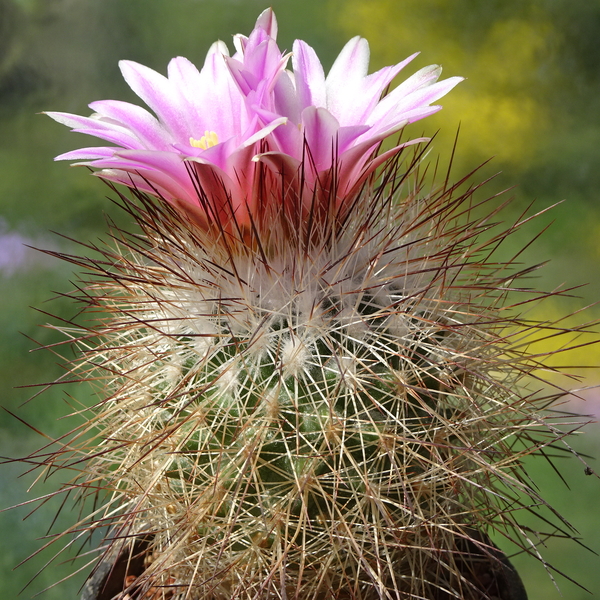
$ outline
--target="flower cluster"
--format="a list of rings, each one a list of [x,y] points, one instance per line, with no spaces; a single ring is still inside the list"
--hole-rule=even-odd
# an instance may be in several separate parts
[[[374,154],[384,139],[400,131],[405,125],[437,112],[441,107],[432,104],[461,81],[460,76],[438,81],[442,69],[436,65],[423,68],[382,98],[383,94],[397,74],[417,55],[368,75],[369,49],[367,40],[356,36],[345,45],[327,76],[313,48],[301,40],[295,40],[291,54],[283,54],[276,43],[277,23],[271,8],[261,13],[250,36],[236,35],[234,41],[236,52],[232,57],[222,41],[212,45],[200,72],[187,58],[179,57],[170,60],[167,77],[133,61],[120,61],[120,68],[127,83],[155,114],[127,102],[107,100],[91,102],[92,117],[50,111],[46,114],[77,131],[108,141],[115,146],[88,147],[59,155],[56,160],[71,160],[99,169],[99,176],[161,197],[191,213],[201,221],[221,214],[225,208],[232,211],[238,224],[247,222],[257,202],[255,187],[257,163],[262,163],[274,176],[286,178],[286,184],[309,200],[322,190],[339,203],[353,194],[376,167],[403,147],[420,139],[404,143],[374,158]],[[293,72],[285,69],[291,56]]]

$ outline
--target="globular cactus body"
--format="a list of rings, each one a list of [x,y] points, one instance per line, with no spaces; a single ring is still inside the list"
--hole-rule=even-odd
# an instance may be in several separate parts
[[[347,206],[274,211],[245,229],[236,227],[235,217],[202,229],[139,195],[140,207],[123,198],[143,229],[143,236],[121,236],[118,251],[105,250],[106,261],[85,261],[86,266],[106,275],[88,283],[84,299],[94,307],[101,306],[97,346],[84,336],[85,364],[108,374],[109,382],[92,423],[102,437],[80,485],[101,484],[109,493],[95,527],[111,525],[111,539],[152,539],[151,563],[137,585],[162,585],[167,598],[486,598],[485,592],[462,574],[460,545],[474,542],[494,562],[494,550],[483,532],[500,527],[517,527],[511,513],[522,494],[538,498],[520,474],[520,459],[544,442],[531,442],[540,422],[531,414],[549,399],[523,393],[518,385],[537,364],[513,350],[503,331],[518,324],[500,312],[509,264],[480,261],[507,232],[479,240],[489,218],[466,219],[464,210],[473,197],[470,189],[454,198],[454,187],[425,194],[418,188],[403,195],[396,189],[405,178],[419,180],[413,164],[403,173],[395,161],[376,184],[374,180]],[[518,438],[527,443],[517,451]]]

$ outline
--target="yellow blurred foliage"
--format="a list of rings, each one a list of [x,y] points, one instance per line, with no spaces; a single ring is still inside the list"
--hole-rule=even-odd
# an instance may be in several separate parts
[[[442,63],[445,76],[461,75],[467,79],[440,101],[444,109],[425,121],[414,124],[410,135],[440,131],[434,146],[434,154],[447,158],[460,122],[460,136],[454,172],[461,173],[493,156],[495,170],[510,167],[512,172],[527,170],[539,157],[553,132],[551,108],[547,103],[546,91],[561,84],[561,75],[556,59],[561,33],[547,15],[532,2],[510,3],[515,11],[506,10],[501,14],[494,13],[494,3],[479,3],[478,7],[466,0],[329,0],[332,16],[345,37],[360,35],[368,39],[371,49],[371,71],[398,62],[416,51],[423,52],[398,78],[403,79],[419,68],[429,64]],[[530,341],[529,350],[534,353],[554,353],[548,365],[590,366],[600,364],[600,345],[587,345],[564,352],[564,346],[576,346],[598,339],[597,333],[583,336],[559,336]],[[532,306],[526,318],[541,322],[555,322],[581,305],[556,298]],[[585,315],[579,314],[560,322],[559,326],[564,327],[585,320]],[[589,370],[578,373],[590,376],[595,372]],[[595,240],[591,247],[598,247]]]
[[[445,76],[460,75],[467,79],[440,102],[445,108],[424,125],[418,124],[412,127],[426,127],[428,133],[441,128],[441,134],[435,145],[443,154],[452,141],[457,127],[461,123],[459,162],[480,162],[492,156],[497,157],[497,166],[508,165],[521,169],[534,159],[549,132],[550,121],[539,79],[552,78],[552,53],[558,34],[553,25],[543,15],[532,10],[503,20],[458,21],[448,18],[457,11],[448,0],[330,0],[338,24],[346,36],[359,35],[368,38],[372,52],[372,69],[398,62],[406,56],[421,49],[422,54],[415,62],[414,70],[430,63],[443,63]]]
[[[547,368],[544,378],[557,384],[561,384],[569,388],[576,387],[576,380],[567,381],[567,374],[575,376],[588,384],[595,384],[600,383],[596,365],[600,364],[600,346],[598,342],[598,335],[591,326],[588,333],[572,333],[560,334],[561,330],[568,331],[570,327],[576,328],[581,322],[585,322],[585,318],[581,313],[572,314],[565,319],[565,315],[570,313],[569,306],[565,306],[565,302],[558,299],[554,300],[549,299],[535,306],[527,316],[534,321],[550,325],[556,322],[556,336],[550,336],[547,332],[537,337],[535,336],[528,340],[527,351],[532,354],[540,354],[552,353],[552,356],[541,360]],[[553,373],[552,368],[560,369],[562,373]]]

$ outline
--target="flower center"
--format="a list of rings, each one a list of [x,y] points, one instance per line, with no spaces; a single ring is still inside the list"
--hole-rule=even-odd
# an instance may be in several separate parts
[[[198,140],[190,136],[189,142],[192,147],[200,148],[205,150],[218,144],[219,140],[216,132],[207,130],[204,135]]]

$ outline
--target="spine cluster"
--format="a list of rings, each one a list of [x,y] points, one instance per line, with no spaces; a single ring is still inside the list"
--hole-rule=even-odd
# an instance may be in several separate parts
[[[536,556],[536,540],[519,522],[519,509],[545,506],[521,465],[522,458],[556,442],[561,434],[541,412],[562,394],[541,383],[541,357],[526,354],[527,341],[560,327],[526,322],[517,315],[534,296],[518,282],[531,271],[494,257],[499,246],[522,222],[508,228],[495,225],[497,210],[468,179],[428,189],[418,161],[401,156],[388,164],[377,180],[373,176],[350,204],[330,201],[289,211],[290,201],[264,203],[279,207],[241,228],[232,217],[200,228],[170,208],[137,192],[121,200],[141,228],[135,235],[114,230],[114,243],[96,259],[65,257],[93,273],[76,295],[94,324],[70,332],[84,357],[73,370],[100,385],[100,400],[61,451],[38,460],[49,470],[77,467],[80,471],[70,485],[97,503],[87,522],[77,524],[71,533],[82,538],[98,529],[104,532],[101,561],[113,562],[143,543],[145,560],[121,597],[210,600],[248,599],[483,599],[501,595],[484,574],[510,573],[488,535],[499,533]],[[556,526],[563,534],[569,528],[556,516]]]

